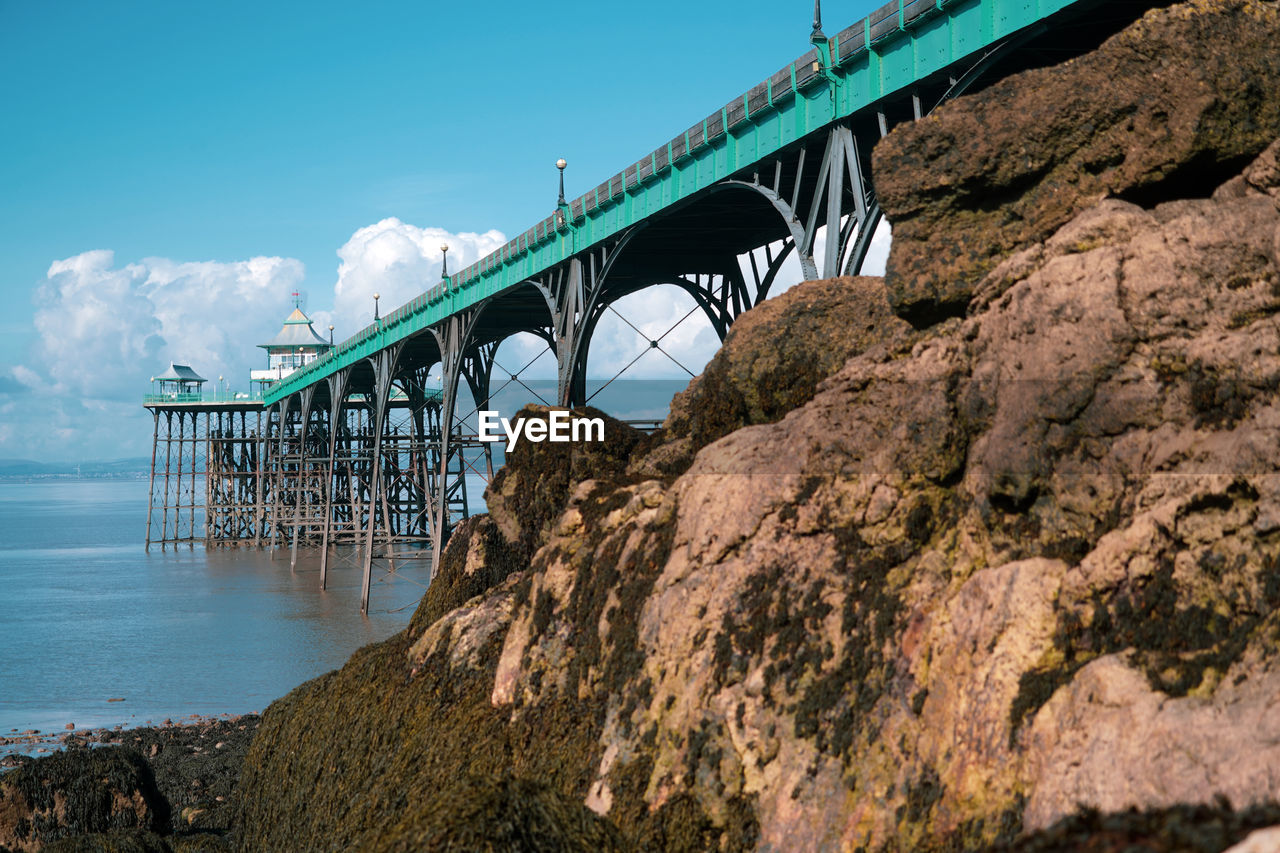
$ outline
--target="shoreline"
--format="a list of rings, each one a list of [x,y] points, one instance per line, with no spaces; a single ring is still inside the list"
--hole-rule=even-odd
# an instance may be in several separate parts
[[[21,730],[14,728],[0,734],[0,775],[29,761],[73,748],[115,745],[125,746],[145,744],[160,733],[184,733],[196,736],[196,740],[226,724],[233,726],[236,730],[245,730],[251,725],[255,730],[261,713],[257,710],[238,714],[227,712],[209,715],[196,713],[176,718],[168,717],[158,723],[149,719],[139,724],[120,723],[108,726],[75,727],[71,722],[61,732],[31,728]]]
[[[120,831],[135,841],[158,842],[144,849],[171,849],[159,839],[184,837],[197,849],[226,849],[237,809],[235,795],[247,753],[261,722],[257,714],[170,718],[161,726],[73,730],[60,733],[30,732],[3,736],[9,745],[45,754],[9,753],[0,762],[0,805],[8,809],[8,825],[0,825],[0,849],[26,849],[31,826],[44,826],[38,833],[45,843],[62,838]],[[64,813],[54,800],[30,793],[55,790],[79,804]]]

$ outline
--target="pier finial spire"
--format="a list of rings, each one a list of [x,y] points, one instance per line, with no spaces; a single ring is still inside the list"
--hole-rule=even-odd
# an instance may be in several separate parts
[[[810,38],[811,43],[816,44],[826,40],[825,34],[823,33],[821,25],[821,17],[820,0],[815,0],[814,5],[814,13],[813,28]]]

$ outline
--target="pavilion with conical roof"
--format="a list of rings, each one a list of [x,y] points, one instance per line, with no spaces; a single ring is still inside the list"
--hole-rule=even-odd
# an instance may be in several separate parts
[[[168,395],[176,399],[180,395],[199,395],[202,390],[202,386],[207,380],[197,374],[190,366],[178,364],[171,362],[167,370],[153,377],[151,381],[160,383],[160,394]]]
[[[294,292],[294,310],[285,320],[279,333],[271,341],[258,345],[267,351],[268,368],[251,370],[251,381],[267,384],[276,382],[290,374],[295,370],[311,362],[332,348],[333,344],[315,332],[312,320],[300,309],[301,300],[299,294]]]

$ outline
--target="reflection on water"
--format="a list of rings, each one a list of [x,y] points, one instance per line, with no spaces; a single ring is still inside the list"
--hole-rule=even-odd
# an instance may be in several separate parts
[[[288,553],[240,549],[204,551],[201,547],[143,551],[148,483],[143,481],[70,480],[0,486],[0,735],[18,729],[60,730],[70,721],[80,727],[139,723],[191,714],[239,713],[260,709],[304,681],[340,666],[357,647],[391,636],[407,624],[428,580],[427,560],[401,561],[392,575],[376,565],[368,618],[358,614],[361,572],[351,551],[331,560],[328,591],[319,591],[318,553],[301,552],[296,573],[289,570]]]

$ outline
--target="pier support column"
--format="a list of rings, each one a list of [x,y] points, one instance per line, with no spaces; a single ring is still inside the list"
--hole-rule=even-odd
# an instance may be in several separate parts
[[[372,550],[378,512],[381,471],[381,445],[390,393],[396,367],[404,344],[400,342],[380,351],[370,358],[374,371],[374,396],[372,418],[373,435],[368,514],[368,522],[366,530],[361,603],[361,613],[367,615],[371,583]]]
[[[409,404],[409,410],[405,425],[408,431],[409,443],[406,465],[403,471],[404,480],[400,512],[404,521],[403,536],[423,542],[430,539],[434,530],[434,509],[431,483],[435,468],[431,451],[435,435],[432,429],[432,419],[428,410],[438,415],[439,400],[437,394],[427,389],[430,372],[426,367],[421,367],[402,378]]]
[[[585,405],[586,365],[590,334],[596,320],[604,307],[603,293],[608,276],[615,262],[636,233],[644,227],[644,222],[627,229],[611,242],[587,253],[584,259],[576,256],[570,260],[566,274],[544,291],[551,308],[557,360],[557,403],[564,408]]]
[[[159,432],[159,410],[155,409],[153,413],[153,445],[151,458],[149,484],[149,496],[145,550],[148,551],[152,540],[151,530],[153,509],[155,496],[155,484],[156,458]]]
[[[293,526],[290,562],[291,573],[296,570],[297,555],[302,519],[308,463],[308,444],[312,403],[314,397],[315,385],[309,385],[300,391],[300,416],[297,440],[298,459],[295,480]]]
[[[262,547],[266,513],[264,491],[266,487],[268,458],[266,431],[263,426],[262,411],[257,411],[256,416],[256,424],[249,445],[252,449],[251,469],[254,473],[254,494],[253,527],[254,546],[258,548]]]
[[[169,539],[168,530],[169,502],[170,476],[172,452],[173,428],[173,411],[165,411],[166,428],[165,437],[165,463],[163,497],[161,520],[161,537],[162,551],[166,547],[166,543]]]
[[[271,501],[269,551],[270,556],[274,558],[277,540],[280,532],[280,514],[284,499],[283,491],[285,482],[286,448],[286,437],[289,429],[290,407],[291,397],[284,397],[277,405],[276,437],[274,458],[269,468],[270,472]]]
[[[328,382],[330,394],[330,419],[328,441],[328,459],[325,471],[325,489],[324,522],[321,547],[320,578],[320,589],[327,589],[327,575],[330,541],[333,522],[333,496],[336,484],[335,479],[335,458],[340,430],[345,431],[345,400],[350,379],[351,369],[346,368],[329,377]]]
[[[461,374],[466,381],[475,404],[475,411],[488,410],[491,404],[491,383],[496,354],[501,342],[493,341],[470,349],[462,361]],[[486,486],[493,480],[492,443],[485,442],[482,449],[485,460],[485,481]],[[467,466],[464,458],[462,467],[464,480]],[[466,503],[466,491],[464,482],[464,508]]]
[[[439,458],[439,469],[435,499],[435,529],[433,533],[431,575],[435,574],[450,528],[448,504],[449,498],[449,465],[452,452],[451,441],[456,428],[456,399],[464,361],[478,313],[473,309],[448,318],[442,330],[436,332],[441,358],[442,393],[440,417]],[[465,493],[465,480],[462,485]]]

